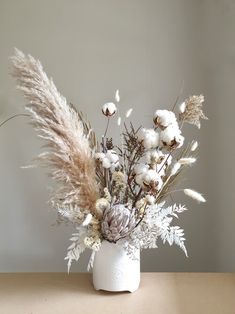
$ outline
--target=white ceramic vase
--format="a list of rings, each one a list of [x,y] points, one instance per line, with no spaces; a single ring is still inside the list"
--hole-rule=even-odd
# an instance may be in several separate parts
[[[138,289],[140,281],[140,254],[139,249],[136,253],[136,259],[131,259],[126,253],[123,247],[118,244],[107,242],[109,241],[103,241],[100,250],[96,254],[94,259],[93,270],[93,284],[95,289],[98,290],[113,291],[111,292],[126,291],[133,292]]]

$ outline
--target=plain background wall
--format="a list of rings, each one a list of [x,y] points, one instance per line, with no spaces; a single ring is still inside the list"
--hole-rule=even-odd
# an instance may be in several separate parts
[[[234,241],[235,237],[234,182],[234,147],[233,143],[234,127],[235,39],[235,1],[189,0],[92,0],[20,0],[0,0],[0,121],[13,114],[23,112],[24,99],[15,91],[14,81],[9,75],[9,58],[15,47],[40,59],[48,75],[53,77],[58,89],[81,110],[85,112],[99,135],[103,132],[104,119],[100,113],[102,103],[113,99],[114,91],[119,87],[122,100],[120,106],[122,112],[131,107],[135,107],[132,119],[135,124],[151,125],[152,113],[158,108],[170,108],[178,94],[184,80],[184,88],[182,99],[190,94],[204,93],[206,99],[205,112],[211,119],[203,124],[200,132],[194,127],[186,127],[185,132],[189,139],[196,135],[200,142],[200,157],[196,166],[188,172],[188,178],[185,184],[205,193],[208,202],[202,206],[190,201],[182,195],[178,195],[177,200],[186,203],[190,210],[183,215],[178,223],[185,229],[189,259],[176,247],[163,246],[159,242],[159,249],[143,251],[141,264],[143,271],[235,271],[235,256]],[[41,144],[25,118],[21,117],[0,128],[0,192],[0,271],[66,271],[65,255],[72,229],[68,226],[55,226],[56,215],[47,205],[50,189],[50,182],[41,168],[24,170],[19,167],[27,164],[39,153]],[[73,265],[72,271],[85,271],[90,252],[86,252],[79,263]],[[119,136],[114,122],[112,130],[114,138]]]

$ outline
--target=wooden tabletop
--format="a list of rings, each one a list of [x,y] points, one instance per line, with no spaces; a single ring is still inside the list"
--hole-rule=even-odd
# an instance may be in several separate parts
[[[223,273],[141,273],[141,287],[134,293],[111,293],[99,291],[95,291],[92,286],[92,279],[90,274],[80,273],[73,273],[69,275],[62,273],[17,273],[13,274],[3,273],[0,276],[0,314],[85,314],[89,313],[96,314],[116,313],[125,314],[194,314],[235,314],[235,274]]]

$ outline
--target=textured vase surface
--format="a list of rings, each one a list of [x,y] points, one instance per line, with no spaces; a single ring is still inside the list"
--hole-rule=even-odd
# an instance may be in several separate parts
[[[136,258],[134,259],[130,258],[126,253],[123,247],[118,244],[107,242],[109,241],[103,241],[100,250],[96,254],[94,259],[93,270],[93,284],[95,289],[98,290],[113,291],[111,292],[126,291],[133,292],[138,289],[140,281],[140,252],[136,250]]]

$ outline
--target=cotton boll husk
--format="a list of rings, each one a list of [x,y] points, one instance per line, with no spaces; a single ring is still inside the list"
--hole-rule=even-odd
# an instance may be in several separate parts
[[[170,125],[175,124],[173,125],[177,125],[177,120],[175,115],[172,111],[166,110],[157,110],[154,115],[154,117],[153,119],[155,124],[161,128],[162,129],[164,129]]]
[[[112,116],[116,113],[117,109],[115,104],[111,102],[107,102],[109,103],[105,103],[102,107],[102,111],[105,116]]]
[[[184,189],[184,193],[188,196],[194,199],[199,202],[206,202],[206,199],[198,192],[194,190],[190,189]]]

